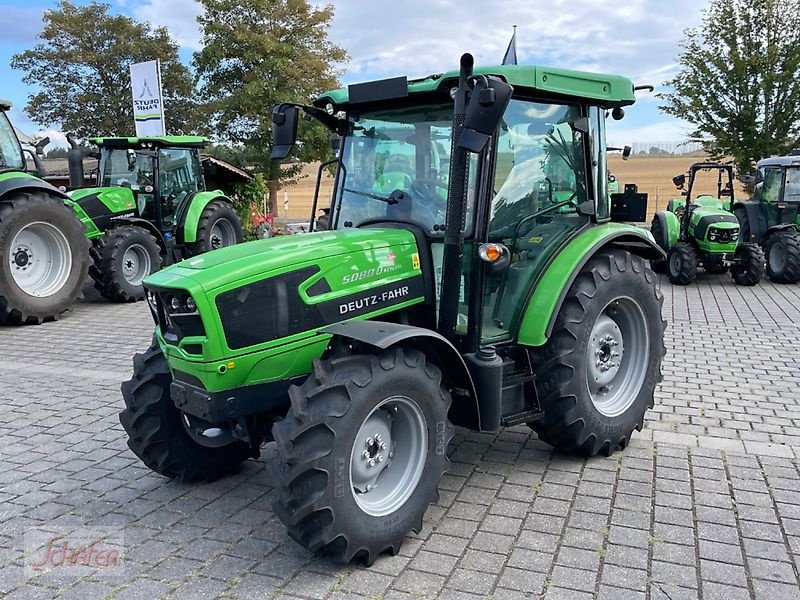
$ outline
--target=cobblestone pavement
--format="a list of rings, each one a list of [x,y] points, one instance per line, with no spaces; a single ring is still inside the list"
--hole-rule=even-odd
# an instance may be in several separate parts
[[[491,435],[459,431],[452,446],[452,468],[441,484],[441,500],[427,512],[424,531],[407,539],[397,557],[383,557],[369,569],[356,565],[341,567],[311,555],[290,540],[270,509],[271,485],[261,461],[249,461],[239,475],[206,485],[180,485],[149,472],[129,451],[116,416],[122,404],[118,383],[129,376],[131,355],[147,346],[151,324],[145,304],[113,305],[94,299],[83,303],[57,323],[0,331],[0,598],[22,598],[276,598],[572,598],[678,600],[799,599],[800,533],[800,318],[800,286],[735,287],[727,277],[701,277],[697,285],[680,289],[664,284],[668,355],[655,407],[628,450],[613,457],[583,460],[553,452],[522,426]],[[110,578],[31,574],[23,568],[24,533],[50,526],[93,527],[123,526],[126,562],[125,572]]]

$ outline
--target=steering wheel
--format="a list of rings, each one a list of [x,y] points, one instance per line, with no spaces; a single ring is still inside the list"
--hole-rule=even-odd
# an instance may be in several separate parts
[[[430,218],[430,223],[431,227],[435,224],[443,221],[446,211],[446,198],[442,198],[436,191],[436,188],[447,190],[447,186],[437,181],[429,179],[415,179],[409,187],[409,193],[415,201],[414,204],[414,209],[420,208],[427,213]]]

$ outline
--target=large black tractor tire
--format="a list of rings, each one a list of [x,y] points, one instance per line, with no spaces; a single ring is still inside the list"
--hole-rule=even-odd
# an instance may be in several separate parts
[[[739,223],[739,239],[740,243],[749,243],[750,241],[751,231],[748,213],[745,208],[738,208],[734,210],[734,214]]]
[[[768,237],[765,250],[766,258],[766,272],[772,282],[785,284],[792,284],[800,281],[800,234],[793,230],[777,231]]]
[[[313,372],[303,384],[290,389],[291,409],[286,418],[273,426],[272,434],[277,444],[277,454],[267,465],[277,495],[272,506],[293,539],[311,551],[321,551],[344,563],[356,558],[371,564],[385,551],[396,554],[409,531],[421,531],[423,515],[431,503],[438,500],[438,482],[450,466],[446,451],[454,431],[446,416],[452,399],[441,383],[441,371],[420,352],[410,348],[394,348],[378,354],[360,354],[315,361]]]
[[[664,335],[666,324],[661,315],[663,297],[657,288],[657,279],[644,259],[621,250],[610,250],[596,255],[587,262],[570,288],[557,317],[553,332],[545,346],[532,352],[535,370],[537,392],[544,415],[542,419],[529,423],[542,440],[560,450],[573,451],[590,456],[600,453],[607,455],[626,447],[634,430],[641,430],[645,412],[653,406],[655,387],[661,379],[661,363],[665,352]]]
[[[734,281],[737,285],[752,286],[758,284],[765,274],[765,260],[764,253],[759,245],[752,243],[745,243],[739,245],[736,250],[734,264],[731,269],[731,274]]]
[[[697,256],[695,250],[689,243],[683,242],[679,242],[670,249],[667,258],[667,273],[671,283],[678,285],[688,285],[695,279],[697,272]]]
[[[221,200],[216,200],[209,203],[203,211],[199,220],[198,225],[196,241],[188,245],[188,249],[193,256],[220,248],[234,245],[242,242],[244,238],[241,220],[231,204]]]
[[[651,225],[651,233],[659,247],[660,247],[666,252],[667,250],[665,238],[665,234],[663,231],[660,220],[655,216]],[[664,259],[656,259],[650,261],[651,269],[657,273],[666,273],[666,263]]]
[[[88,250],[89,244],[82,224],[60,198],[51,197],[43,193],[19,193],[0,201],[0,267],[0,324],[40,324],[44,321],[57,320],[61,314],[82,297],[83,286],[87,279],[89,256]]]
[[[102,296],[114,302],[132,302],[144,299],[144,288],[142,282],[146,276],[159,270],[162,262],[161,249],[155,237],[143,228],[134,226],[121,226],[113,229],[94,241],[90,253],[93,263],[89,271],[97,289]]]
[[[247,444],[220,436],[204,444],[199,443],[200,434],[190,434],[191,425],[197,424],[176,407],[170,395],[170,386],[172,379],[167,362],[158,346],[154,345],[144,353],[135,355],[133,361],[134,370],[132,378],[122,384],[121,389],[126,407],[119,415],[120,421],[129,437],[128,446],[150,469],[164,476],[186,482],[202,480],[211,481],[236,472],[242,462],[249,458],[257,458],[260,450],[250,448]]]

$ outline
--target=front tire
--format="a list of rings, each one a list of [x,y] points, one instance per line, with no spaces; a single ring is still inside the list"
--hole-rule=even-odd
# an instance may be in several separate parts
[[[285,419],[272,426],[278,452],[267,464],[277,495],[272,506],[293,539],[311,551],[324,551],[343,563],[358,557],[370,565],[386,550],[396,555],[408,531],[420,532],[426,508],[438,499],[438,484],[450,465],[446,452],[454,430],[446,415],[452,398],[441,382],[441,371],[420,352],[409,348],[394,348],[378,354],[360,354],[315,361],[313,372],[303,384],[290,389],[291,409]]]
[[[765,270],[765,260],[764,253],[759,245],[751,243],[745,243],[739,245],[736,250],[734,264],[731,270],[731,274],[734,281],[737,285],[750,286],[754,286],[763,278]]]
[[[142,282],[145,277],[159,270],[162,262],[161,250],[155,237],[143,228],[134,226],[123,226],[112,229],[96,240],[90,252],[94,263],[90,269],[90,274],[95,282],[95,287],[102,296],[114,302],[133,302],[144,299],[144,288]]]
[[[199,220],[195,243],[188,244],[188,248],[192,256],[241,243],[244,239],[242,224],[238,215],[230,203],[222,200],[214,200],[207,205],[203,211]]]
[[[590,456],[600,453],[608,455],[626,446],[634,430],[641,430],[645,413],[653,404],[655,386],[661,379],[660,367],[665,351],[663,339],[666,322],[660,317],[663,297],[656,287],[657,279],[643,259],[620,250],[598,253],[588,261],[569,290],[558,316],[552,335],[545,346],[533,353],[537,391],[545,417],[530,424],[542,440],[561,450],[574,451]]]
[[[234,473],[247,458],[258,458],[259,451],[240,441],[232,441],[224,445],[214,444],[202,445],[196,441],[197,434],[190,434],[192,422],[175,405],[170,394],[171,376],[167,362],[158,346],[154,345],[143,354],[136,354],[133,359],[134,371],[132,378],[122,384],[121,389],[126,407],[119,415],[120,422],[128,435],[128,446],[150,469],[164,476],[186,482],[201,480],[212,481],[222,476]]]
[[[765,249],[766,257],[766,272],[772,282],[784,284],[792,284],[800,281],[800,234],[792,230],[775,232],[768,238]]]
[[[82,297],[82,290],[87,277],[89,262],[88,243],[83,226],[63,200],[40,193],[19,193],[0,202],[0,248],[5,249],[0,254],[0,324],[40,324],[44,321],[55,320],[74,303]]]
[[[678,242],[669,252],[667,258],[667,273],[671,283],[678,285],[688,285],[695,279],[697,272],[697,256],[693,247],[688,242]]]

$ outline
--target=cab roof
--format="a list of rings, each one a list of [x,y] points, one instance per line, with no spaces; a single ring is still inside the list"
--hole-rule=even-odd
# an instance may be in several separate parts
[[[156,136],[152,137],[103,137],[91,138],[90,142],[98,146],[113,148],[127,148],[148,146],[161,147],[202,147],[206,146],[208,142],[207,138],[196,136]]]
[[[608,108],[630,105],[635,102],[634,87],[630,79],[615,75],[587,72],[533,65],[502,65],[502,66],[475,67],[473,74],[495,75],[515,87],[515,91],[524,91],[579,100],[586,100]],[[436,92],[457,85],[459,70],[454,70],[441,74],[436,74],[407,82],[407,95]],[[313,103],[322,107],[329,103],[339,110],[356,102],[350,102],[351,88],[342,88],[324,93]],[[368,82],[380,87],[382,81]]]
[[[788,166],[800,166],[800,155],[792,155],[794,156],[774,157],[761,160],[757,164],[757,168],[760,168],[772,166],[777,166],[781,167]]]

